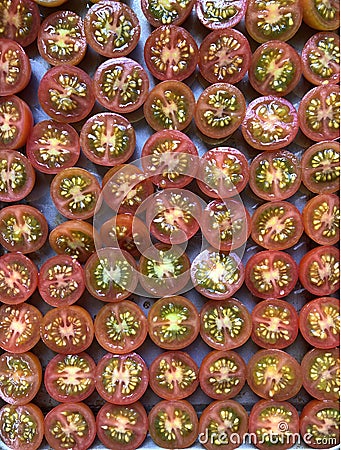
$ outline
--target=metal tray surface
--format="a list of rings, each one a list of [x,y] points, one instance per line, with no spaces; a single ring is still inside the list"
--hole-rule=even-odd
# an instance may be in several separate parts
[[[26,89],[19,94],[31,107],[35,122],[50,118],[41,110],[37,95],[38,86],[41,78],[50,67],[38,53],[36,44],[34,43],[26,48],[32,67],[32,78]],[[53,177],[37,172],[37,178],[34,190],[22,203],[27,203],[38,208],[47,218],[50,230],[66,220],[55,208],[49,193],[49,186]],[[234,147],[242,151],[250,162],[259,152],[249,147],[243,139],[239,129],[232,136],[222,142],[218,143],[200,135],[193,122],[185,132],[194,142],[200,155],[219,145]],[[140,19],[141,37],[136,49],[127,57],[137,60],[146,70],[143,54],[144,42],[153,29],[143,15],[139,0],[126,0],[127,4],[132,7]],[[154,131],[148,126],[140,110],[126,117],[133,123],[137,140],[136,149],[131,161],[139,158],[145,141]],[[182,26],[188,29],[199,45],[209,32],[198,20],[194,10]],[[92,76],[97,67],[106,59],[96,53],[88,46],[86,56],[79,66]],[[313,297],[297,283],[295,290],[285,299],[299,311],[304,304]],[[137,351],[149,366],[155,357],[163,351],[148,338]],[[203,358],[211,349],[198,337],[194,343],[185,349],[193,358],[199,366]],[[198,388],[196,392],[188,398],[199,415],[213,401]],[[298,261],[308,251],[315,246],[304,234],[297,245],[287,251]],[[249,411],[259,399],[246,385],[234,399],[239,402]],[[295,342],[285,350],[296,358],[299,362],[310,347],[299,334]],[[255,196],[248,185],[240,195],[251,216],[256,207],[265,202]],[[58,403],[50,398],[43,385],[33,401],[41,408],[44,414]],[[94,174],[100,182],[108,168],[95,165],[82,154],[76,166],[85,168]],[[94,318],[104,304],[85,293],[77,303],[87,309]],[[60,9],[75,11],[83,17],[93,4],[83,0],[69,0]],[[303,77],[296,88],[287,98],[297,107],[302,97],[312,87]],[[288,148],[292,152],[299,157],[312,144],[300,131],[295,140]],[[302,24],[300,31],[290,42],[299,52],[308,39],[315,31]],[[201,76],[198,70],[185,82],[192,88],[196,99],[208,84]],[[302,185],[299,191],[289,199],[301,212],[305,202],[314,195]],[[33,349],[33,353],[38,354],[44,369],[55,354],[40,341]],[[243,302],[251,312],[257,302],[244,285],[234,296]],[[243,93],[248,103],[260,95],[252,89],[246,77],[236,85]],[[39,268],[46,259],[54,255],[47,242],[39,252],[30,255]],[[250,340],[236,351],[247,361],[259,348]],[[191,259],[200,252],[201,238],[199,233],[188,242],[187,252]],[[303,388],[290,402],[300,411],[311,398]],[[148,412],[160,399],[149,388],[141,400]],[[199,311],[207,300],[193,289],[183,295],[192,301]],[[130,299],[134,300],[147,315],[153,299],[132,294]],[[85,402],[96,413],[105,402],[95,392]],[[106,353],[95,340],[87,351],[97,362]],[[250,256],[262,250],[249,238],[243,258],[244,265]],[[51,307],[41,300],[37,292],[28,300],[45,314]],[[258,45],[248,36],[243,21],[235,27],[247,36],[253,52]],[[158,448],[148,436],[141,448],[154,449]],[[59,8],[40,8],[43,18]],[[196,184],[192,182],[186,189],[192,190],[204,197],[197,189]],[[96,449],[104,449],[98,438],[91,448]],[[92,113],[96,113],[105,110],[97,102]],[[190,448],[201,449],[204,448],[197,442]],[[156,82],[149,73],[149,77],[151,88]],[[241,448],[248,449],[256,447],[245,443]],[[44,439],[41,449],[50,448]],[[80,132],[82,123],[73,125]],[[299,444],[293,448],[307,448],[307,446]],[[0,442],[0,449],[7,448]],[[0,407],[4,404],[0,399]],[[6,206],[3,202],[0,207]]]

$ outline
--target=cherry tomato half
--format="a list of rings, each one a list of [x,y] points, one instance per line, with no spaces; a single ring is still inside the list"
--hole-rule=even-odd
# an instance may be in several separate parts
[[[303,18],[304,22],[311,27],[318,30],[337,30],[340,26],[340,3],[336,0],[331,0],[327,3],[314,0],[302,0]]]
[[[175,25],[181,25],[191,13],[195,0],[185,0],[181,1],[177,0],[170,0],[166,1],[156,0],[141,0],[141,6],[143,13],[150,24],[155,27],[172,24]]]
[[[33,119],[31,111],[28,105],[21,99],[14,95],[9,96],[0,97],[0,150],[9,149],[18,149],[23,146],[26,142],[33,125]]]
[[[238,24],[241,21],[245,14],[248,2],[245,0],[224,0],[219,3],[215,3],[208,0],[199,0],[196,4],[196,11],[199,21],[206,27],[213,30],[217,29],[220,30],[227,28],[231,28]]]
[[[13,40],[0,38],[0,95],[3,96],[13,95],[21,91],[26,87],[30,80],[31,74],[31,67],[29,59],[21,45]]]
[[[35,184],[35,180],[36,178],[34,170],[28,159],[19,152],[12,150],[0,150],[0,201],[7,202],[14,202],[19,201],[26,197],[32,190]]]

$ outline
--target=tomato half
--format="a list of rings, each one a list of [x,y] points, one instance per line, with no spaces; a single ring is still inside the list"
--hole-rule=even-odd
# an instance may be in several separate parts
[[[224,0],[219,3],[215,3],[208,0],[199,0],[196,4],[196,11],[199,21],[206,27],[213,30],[217,29],[221,30],[225,28],[231,28],[238,24],[241,21],[245,14],[247,6],[247,0]]]
[[[233,298],[220,301],[207,301],[200,312],[200,334],[205,343],[211,347],[218,350],[230,350],[241,346],[250,338],[252,327],[251,318],[250,314],[244,305],[239,301]]]
[[[208,450],[216,450],[222,448],[225,450],[233,450],[240,446],[248,429],[248,416],[244,407],[235,401],[230,400],[212,402],[203,412],[200,418],[199,425],[199,442]]]
[[[144,105],[144,112],[145,118],[150,127],[157,131],[168,129],[184,130],[191,122],[195,108],[195,99],[192,90],[184,83],[172,80],[168,80],[157,84],[149,93]]]
[[[251,218],[241,202],[236,200],[226,199],[228,200],[215,200],[209,203],[203,212],[201,226],[201,231],[210,245],[222,251],[229,251],[241,247],[247,240],[251,231]]]
[[[96,418],[97,430],[97,436],[105,447],[114,450],[134,450],[140,447],[146,437],[148,428],[148,420],[146,412],[140,401],[126,406],[115,405],[108,403],[104,404],[98,413]]]
[[[232,296],[242,286],[244,279],[244,267],[237,255],[233,253],[227,254],[213,249],[202,251],[193,261],[191,267],[191,276],[192,282],[196,290],[202,295],[208,298],[216,300],[223,300]]]
[[[58,211],[64,216],[70,219],[86,219],[92,217],[95,213],[96,208],[100,199],[100,187],[99,183],[94,175],[86,170],[78,167],[71,167],[62,170],[55,176],[50,185],[50,191],[51,197]]]
[[[65,3],[68,0],[34,0],[34,2],[42,6],[47,7],[54,7],[59,6]]]
[[[191,13],[195,0],[168,0],[164,1],[156,0],[141,0],[141,5],[143,13],[148,21],[152,26],[157,27],[164,25],[181,25]]]
[[[23,146],[26,142],[33,125],[33,119],[31,111],[27,103],[15,95],[0,97],[0,150],[9,149],[18,149]]]
[[[90,257],[87,261],[84,269],[85,275],[85,281],[87,289],[92,296],[106,302],[114,302],[122,300],[126,298],[133,292],[134,292],[138,282],[138,278],[136,264],[134,259],[128,252],[116,248],[106,247],[99,250]]]
[[[213,31],[205,37],[201,44],[199,51],[199,68],[202,76],[211,83],[221,83],[219,82],[234,84],[242,80],[249,68],[251,61],[251,51],[249,43],[245,36],[237,30],[228,28],[226,29],[220,29]]]
[[[252,218],[252,225],[251,238],[259,245],[270,250],[283,250],[292,247],[298,242],[302,235],[304,228],[300,212],[294,205],[288,202],[280,201],[272,201],[265,203],[257,208],[254,212]]]
[[[145,340],[148,332],[148,328],[147,319],[139,306],[131,301],[125,300],[114,304],[110,303],[102,307],[97,314],[94,323],[95,331],[95,335],[98,342],[106,351],[117,354],[124,354],[132,352],[141,346]]]
[[[281,350],[271,349],[257,351],[250,359],[247,366],[247,382],[252,391],[262,398],[282,401],[293,397],[300,391],[302,384],[302,373],[301,368],[297,360],[287,353]]]
[[[246,105],[244,97],[242,93],[236,86],[226,83],[215,83],[204,90],[198,98],[196,107],[194,111],[194,117],[197,128],[205,135],[211,138],[218,139],[230,136],[241,124],[244,118],[246,110]]]
[[[311,83],[315,85],[336,84],[340,81],[340,38],[336,33],[326,32],[321,32],[313,35],[305,44],[302,51],[302,65],[304,77]]]
[[[338,402],[327,400],[321,401],[311,400],[303,409],[300,420],[300,432],[306,444],[313,448],[324,449],[334,448],[340,444],[340,405]]]
[[[92,6],[87,12],[84,19],[84,27],[87,41],[92,48],[99,54],[109,58],[124,56],[128,55],[137,45],[140,37],[140,26],[138,18],[135,12],[127,5],[121,2],[104,0],[100,4]]]
[[[338,401],[340,398],[340,353],[338,348],[322,349],[315,348],[306,353],[302,360],[301,364],[303,376],[303,385],[306,391],[313,397],[319,400],[331,400]]]
[[[294,342],[298,334],[298,315],[294,307],[286,301],[275,299],[271,300],[264,300],[257,304],[252,311],[252,334],[251,336],[254,343],[263,348],[272,349],[282,349],[287,347]]]
[[[36,39],[40,25],[40,14],[38,6],[31,0],[12,0],[8,1],[2,1],[0,5],[0,37],[14,40],[24,47],[28,46]]]
[[[66,255],[57,255],[47,260],[41,267],[39,274],[38,288],[40,294],[44,301],[52,306],[68,306],[76,302],[82,295],[85,289],[85,285],[83,268],[77,261]]]
[[[20,153],[14,150],[0,150],[0,201],[7,202],[12,202],[19,201],[26,197],[32,190],[35,184],[35,179],[36,179],[34,170],[29,160]]]
[[[65,123],[71,123],[78,122],[85,118],[91,111],[95,102],[92,80],[86,72],[79,68],[68,64],[62,64],[48,70],[41,79],[38,90],[38,98],[42,109],[54,120]]]
[[[140,399],[148,387],[149,375],[147,366],[141,356],[135,353],[130,353],[123,355],[108,353],[98,362],[96,370],[96,388],[100,396],[106,401],[118,405],[127,405],[135,402]]]
[[[49,241],[51,247],[57,254],[64,255],[68,255],[82,263],[84,263],[89,257],[89,256],[95,252],[95,237],[97,235],[96,231],[90,223],[80,220],[69,220],[57,226],[50,232]],[[96,242],[98,242],[97,238]]]
[[[235,397],[242,389],[246,381],[246,365],[242,358],[236,352],[227,350],[216,350],[207,354],[204,358],[200,366],[199,376],[200,386],[204,393],[210,397],[217,400],[226,400]]]
[[[90,117],[83,126],[80,135],[80,141],[83,152],[88,159],[96,164],[107,166],[112,166],[123,163],[129,159],[134,153],[136,141],[135,133],[134,129],[128,120],[122,116],[112,113],[100,113]]]
[[[316,87],[307,92],[300,103],[298,111],[299,125],[302,132],[310,139],[316,142],[327,140],[332,140],[337,139],[340,135],[340,93],[337,85],[333,85],[329,85]]]
[[[79,64],[85,55],[87,47],[82,18],[72,11],[67,11],[61,10],[50,14],[42,23],[40,27],[37,40],[37,44],[40,55],[50,64],[54,66],[62,64],[66,64],[75,65]]]
[[[272,299],[281,298],[287,296],[294,288],[298,279],[298,268],[294,259],[287,252],[272,250],[259,252],[252,256],[248,261],[245,268],[245,282],[247,287],[254,296],[264,299]]]
[[[94,86],[96,99],[100,104],[111,111],[122,114],[129,113],[138,109],[144,104],[148,95],[149,83],[148,75],[140,64],[129,58],[121,57],[110,59],[102,63],[97,69],[94,75]]]
[[[29,135],[26,144],[26,153],[29,160],[34,167],[42,173],[55,174],[66,168],[74,166],[77,162],[80,154],[80,146],[78,133],[73,127],[66,123],[61,123],[51,120],[45,120],[36,124]]]
[[[5,249],[11,252],[20,252],[25,254],[35,252],[43,246],[47,238],[48,232],[48,225],[44,215],[35,208],[28,205],[12,205],[1,209],[0,214],[0,243]]]
[[[0,346],[4,351],[15,353],[23,353],[32,349],[38,342],[40,338],[40,327],[42,319],[42,313],[35,307],[27,303],[25,303],[18,305],[7,305],[5,304],[0,307]]]
[[[87,353],[81,353],[76,355],[56,355],[53,359],[49,361],[45,370],[44,381],[45,387],[49,395],[58,402],[77,402],[82,401],[91,395],[95,388],[95,372],[96,366],[94,361]]]
[[[42,368],[39,360],[35,355],[30,352],[20,354],[4,353],[0,356],[0,395],[1,399],[10,404],[15,405],[23,405],[28,403],[35,397],[39,390],[42,378]]]
[[[200,325],[198,312],[192,302],[186,298],[181,296],[167,296],[156,301],[152,306],[148,314],[148,329],[151,340],[159,347],[170,350],[180,350],[192,344],[198,336]]]
[[[267,450],[270,448],[277,450],[286,450],[294,445],[298,439],[299,429],[299,416],[295,407],[288,402],[268,400],[261,400],[254,405],[251,411],[249,419],[249,431],[254,438],[252,441],[257,448],[261,450]]]
[[[182,188],[191,182],[197,171],[198,163],[198,152],[194,144],[187,135],[177,130],[161,130],[154,133],[148,138],[143,147],[141,154],[142,158],[141,162],[145,172],[150,178],[155,185],[161,188]]]
[[[245,19],[246,28],[251,37],[256,41],[260,43],[275,39],[286,41],[292,38],[296,33],[300,27],[302,20],[302,7],[299,0],[291,0],[284,2],[281,0],[268,0],[264,1],[260,0],[250,0],[248,3]]]
[[[52,309],[47,312],[43,318],[40,331],[41,338],[47,347],[56,352],[64,355],[71,354],[77,354],[86,350],[92,343],[94,335],[93,321],[89,313],[83,307],[72,305]]]
[[[179,351],[173,351],[169,352],[165,352],[156,357],[150,366],[150,378],[149,383],[152,390],[160,397],[167,400],[177,400],[185,398],[193,394],[199,385],[199,370],[197,365],[191,357],[187,353]]]
[[[31,74],[31,67],[29,59],[21,45],[13,40],[9,39],[0,38],[0,95],[3,96],[13,95],[21,91],[26,87],[30,80]]]
[[[177,294],[186,286],[190,278],[189,274],[190,262],[187,255],[180,246],[163,244],[156,244],[155,247],[151,247],[141,256],[139,264],[139,279],[142,286],[148,294],[160,297]]]
[[[144,50],[144,59],[149,70],[153,76],[160,80],[176,80],[181,81],[187,78],[193,73],[196,68],[198,57],[198,48],[194,39],[188,31],[183,28],[172,25],[167,25],[159,27],[150,34],[145,43]]]
[[[314,197],[308,201],[303,210],[302,215],[305,231],[306,233],[312,240],[321,245],[335,245],[340,239],[340,200],[338,196],[333,194],[322,194]]]
[[[304,22],[311,27],[318,30],[337,30],[340,26],[340,3],[336,0],[331,0],[327,2],[321,2],[317,0],[302,0],[303,18]]]
[[[302,180],[304,185],[312,192],[320,194],[325,193],[333,193],[339,190],[340,182],[340,143],[333,141],[323,141],[315,144],[310,147],[303,153],[301,162],[302,166]]]
[[[276,150],[284,147],[290,144],[295,138],[299,128],[297,112],[292,104],[288,100],[271,95],[257,98],[250,103],[247,108],[245,118],[242,124],[242,129],[243,137],[250,146],[258,150]]]
[[[249,71],[249,80],[253,88],[262,95],[270,95],[285,96],[294,90],[300,80],[302,74],[301,59],[293,47],[286,43],[278,40],[271,40],[259,46],[253,54],[251,65]]]
[[[340,303],[337,298],[327,297],[320,297],[313,300],[304,305],[300,312],[299,319],[299,325],[301,333],[305,340],[311,345],[315,347],[325,349],[338,347],[340,340]]]
[[[15,450],[19,449],[24,450],[37,450],[42,442],[44,435],[44,417],[41,410],[35,405],[31,403],[23,406],[10,405],[6,404],[0,410],[0,436],[3,443],[11,449]]]
[[[217,147],[206,152],[201,159],[197,179],[197,184],[204,194],[214,198],[224,199],[232,197],[241,192],[247,185],[249,178],[249,169],[248,162],[244,154],[235,148],[229,147]]]
[[[61,404],[49,411],[45,418],[45,437],[49,445],[55,450],[62,450],[66,449],[79,450],[84,450],[90,448],[96,436],[96,425],[95,418],[90,408],[82,402],[78,403],[67,403]]]
[[[165,400],[158,403],[153,407],[148,416],[149,422],[149,432],[152,439],[157,446],[167,449],[180,449],[189,447],[194,443],[198,435],[198,419],[195,411],[192,405],[185,400],[177,400],[167,401]]]
[[[318,296],[327,296],[337,291],[340,285],[340,252],[336,247],[330,246],[318,246],[304,255],[299,264],[299,278],[302,285],[306,289],[311,293]]]

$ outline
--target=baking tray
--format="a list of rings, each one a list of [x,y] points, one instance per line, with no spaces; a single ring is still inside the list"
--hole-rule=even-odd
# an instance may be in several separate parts
[[[50,66],[39,54],[35,42],[26,48],[32,67],[32,78],[26,89],[19,94],[31,107],[35,123],[48,118],[39,105],[37,93],[40,80]],[[22,203],[27,203],[39,209],[47,219],[50,230],[66,220],[55,208],[49,193],[49,187],[53,177],[37,172],[37,178],[34,190]],[[185,132],[193,141],[197,147],[199,155],[203,155],[206,151],[219,145],[235,147],[244,153],[249,162],[259,153],[246,144],[239,129],[225,141],[216,142],[204,137],[199,133],[193,122]],[[143,15],[139,0],[126,0],[127,4],[134,10],[140,19],[141,37],[136,49],[127,56],[137,61],[147,70],[143,57],[144,42],[153,29]],[[140,158],[142,148],[147,138],[153,134],[153,130],[148,126],[143,116],[143,112],[140,110],[126,117],[133,123],[137,139],[136,150],[130,161]],[[43,18],[59,9],[71,10],[84,17],[92,3],[81,0],[70,0],[59,8],[40,8]],[[194,10],[182,26],[189,30],[199,46],[203,39],[209,32],[198,20]],[[98,66],[106,59],[88,47],[86,56],[79,66],[92,76]],[[306,302],[314,297],[307,293],[298,282],[295,289],[286,299],[290,303],[299,311]],[[185,349],[193,358],[199,366],[204,356],[212,350],[198,337],[195,342]],[[163,351],[148,338],[137,351],[145,359],[148,367],[155,357]],[[303,356],[311,348],[299,334],[295,342],[285,350],[300,362]],[[303,234],[299,242],[292,248],[287,250],[297,261],[315,245]],[[246,385],[234,399],[239,402],[249,411],[259,399]],[[199,389],[187,399],[194,406],[199,416],[205,407],[213,401]],[[94,318],[104,303],[85,293],[77,304],[87,309]],[[50,398],[43,384],[34,401],[42,410],[44,414],[58,403]],[[264,202],[255,196],[248,186],[241,194],[241,199],[251,215],[256,208]],[[287,97],[297,108],[302,97],[312,86],[302,77],[300,83]],[[82,154],[76,166],[89,170],[100,181],[108,168],[95,165],[88,160]],[[314,31],[303,24],[300,30],[290,42],[299,52]],[[294,142],[287,148],[300,158],[303,152],[312,144],[300,131]],[[185,82],[191,87],[196,99],[208,84],[197,71]],[[39,357],[44,369],[55,354],[40,341],[32,351]],[[306,202],[313,195],[302,185],[299,191],[289,199],[301,212]],[[54,255],[47,242],[38,252],[30,255],[39,268],[45,260]],[[251,313],[256,302],[244,285],[234,296],[243,302]],[[236,85],[243,93],[248,103],[260,95],[253,90],[246,77]],[[201,235],[197,234],[188,243],[187,251],[191,260],[200,250],[202,242]],[[259,348],[250,340],[236,351],[247,361]],[[311,398],[303,388],[290,402],[300,411]],[[148,412],[160,399],[148,388],[141,401]],[[199,311],[207,300],[193,289],[183,295],[191,300]],[[95,391],[85,402],[96,413],[105,402]],[[130,299],[134,300],[147,315],[153,299],[137,295],[131,295]],[[106,353],[95,340],[87,351],[97,362]],[[261,250],[250,238],[247,243],[242,261],[245,264],[249,257]],[[51,307],[43,302],[37,292],[28,300],[45,314]],[[245,34],[250,42],[252,51],[258,46],[248,35],[243,21],[235,27]],[[141,448],[158,448],[148,436]],[[197,190],[196,183],[192,182],[186,189],[192,190],[205,199],[201,192]],[[105,448],[97,439],[91,448],[96,449]],[[92,113],[100,112],[104,110],[97,102]],[[149,74],[151,89],[155,84],[155,79]],[[41,449],[50,448],[44,439]],[[197,442],[190,448],[204,448]],[[74,125],[77,130],[81,130],[82,122]],[[241,448],[254,448],[253,446],[244,444]],[[293,448],[307,448],[298,444]],[[7,448],[0,442],[0,449]]]

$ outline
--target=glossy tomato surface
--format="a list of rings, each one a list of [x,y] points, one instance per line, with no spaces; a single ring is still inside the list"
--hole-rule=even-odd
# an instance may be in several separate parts
[[[29,134],[33,125],[33,120],[32,113],[27,103],[23,100],[15,95],[10,95],[8,96],[0,97],[0,150],[14,149],[18,149],[25,144]]]
[[[26,87],[30,80],[31,74],[31,65],[29,59],[21,45],[11,39],[0,38],[0,95],[3,96],[12,95],[21,91]]]
[[[327,3],[322,2],[320,3],[315,0],[302,0],[303,14],[303,19],[306,24],[315,29],[320,30],[337,30],[340,25],[340,3],[336,0],[332,0]]]
[[[208,28],[213,30],[217,29],[232,28],[240,22],[245,14],[247,4],[247,0],[225,0],[218,4],[214,4],[208,0],[199,0],[196,4],[196,11],[198,18],[203,25]]]
[[[0,201],[6,202],[13,202],[22,200],[29,195],[34,187],[36,178],[34,170],[29,160],[19,152],[12,150],[0,150]]]
[[[159,0],[141,0],[141,5],[143,13],[150,24],[154,27],[158,27],[163,25],[167,25],[171,24],[176,25],[181,25],[191,13],[195,0],[174,1],[168,0],[166,2]]]

